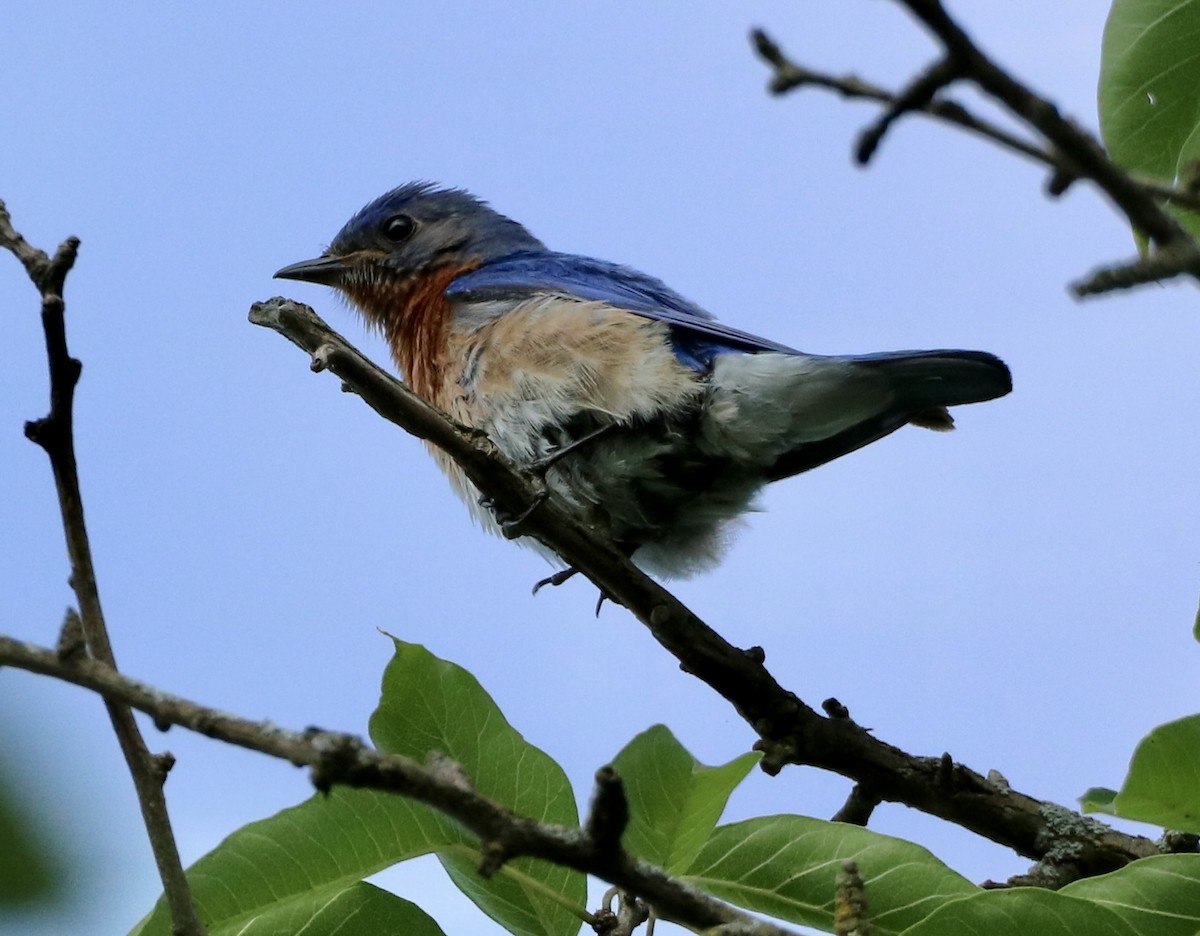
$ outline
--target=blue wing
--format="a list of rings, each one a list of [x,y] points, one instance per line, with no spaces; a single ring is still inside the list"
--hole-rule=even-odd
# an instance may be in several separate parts
[[[685,299],[657,279],[620,265],[578,255],[529,251],[486,264],[453,280],[446,291],[447,297],[460,301],[488,301],[524,298],[534,294],[555,293],[587,300],[603,302],[647,318],[665,322],[670,326],[678,357],[684,363],[698,370],[709,370],[714,355],[730,352],[770,352],[800,354],[795,349],[722,325],[710,313]]]

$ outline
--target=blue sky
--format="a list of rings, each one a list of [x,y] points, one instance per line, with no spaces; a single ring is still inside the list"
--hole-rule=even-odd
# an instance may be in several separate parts
[[[324,289],[270,280],[278,266],[314,255],[362,203],[411,178],[469,187],[556,248],[622,261],[656,275],[735,326],[817,353],[962,346],[999,353],[1015,372],[1010,398],[961,410],[952,436],[910,430],[770,491],[720,570],[676,587],[679,596],[736,645],[763,644],[775,676],[811,703],[835,695],[885,741],[1002,773],[1021,791],[1069,805],[1089,785],[1119,783],[1134,743],[1155,724],[1194,711],[1200,651],[1189,636],[1200,584],[1197,322],[1192,287],[1170,286],[1078,305],[1066,282],[1134,250],[1127,227],[1086,184],[1050,202],[1037,169],[945,128],[905,120],[865,172],[849,163],[854,135],[874,111],[817,94],[771,100],[745,34],[761,24],[800,60],[894,86],[930,60],[934,46],[894,5],[868,2],[368,4],[28,5],[10,19],[0,193],[27,239],[45,248],[74,233],[84,242],[68,287],[70,345],[86,366],[76,409],[83,490],[107,614],[121,666],[132,676],[248,716],[364,732],[389,648],[380,627],[470,668],[525,736],[562,762],[585,799],[593,771],[643,728],[664,721],[702,761],[725,762],[750,747],[754,735],[723,702],[680,670],[622,609],[607,607],[597,622],[585,582],[528,596],[547,566],[533,553],[477,532],[420,444],[378,419],[283,340],[245,322],[250,302],[283,292],[309,303],[380,362],[384,348]],[[96,698],[22,673],[0,673],[4,771],[78,857],[71,903],[57,918],[15,921],[21,933],[125,932],[160,891],[130,785]],[[9,350],[0,391],[0,631],[50,644],[71,596],[50,471],[20,426],[46,410],[46,381],[36,297],[15,261],[0,262],[0,299]],[[174,730],[164,738],[149,728],[151,745],[179,758],[167,788],[184,860],[193,861],[240,825],[304,798],[310,789],[298,770]],[[1091,126],[1104,3],[992,1],[956,6],[988,50]],[[871,827],[921,842],[971,879],[1005,878],[1026,864],[998,847],[897,805],[879,809]],[[849,788],[837,778],[793,767],[774,779],[754,774],[729,807],[732,818],[776,812],[832,815]],[[493,931],[427,860],[386,879],[420,900],[449,932]]]

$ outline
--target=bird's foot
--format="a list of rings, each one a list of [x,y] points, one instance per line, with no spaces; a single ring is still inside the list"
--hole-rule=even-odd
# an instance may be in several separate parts
[[[570,566],[569,568],[561,570],[535,583],[532,589],[532,594],[535,595],[544,587],[548,585],[555,587],[560,586],[573,577],[578,573],[578,569]]]
[[[563,584],[578,574],[579,570],[573,567],[569,567],[540,580],[533,585],[532,594],[536,595],[542,588],[548,585],[556,587]],[[595,608],[595,615],[598,617],[605,602],[610,601],[619,605],[611,596],[601,590]]]
[[[525,527],[528,520],[539,507],[548,499],[548,492],[543,489],[537,492],[527,507],[519,513],[514,514],[491,499],[485,496],[478,499],[478,503],[490,512],[498,525],[503,536],[508,539],[517,539],[527,534]]]

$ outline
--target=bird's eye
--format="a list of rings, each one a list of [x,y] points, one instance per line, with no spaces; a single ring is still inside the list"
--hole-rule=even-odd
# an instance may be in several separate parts
[[[411,237],[416,228],[416,223],[411,217],[401,214],[388,219],[385,223],[383,229],[384,236],[393,243],[400,243]]]

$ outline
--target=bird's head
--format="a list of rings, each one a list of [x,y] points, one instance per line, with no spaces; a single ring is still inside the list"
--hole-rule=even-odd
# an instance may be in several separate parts
[[[429,183],[411,183],[395,189],[369,203],[350,219],[320,257],[285,266],[274,277],[318,283],[339,289],[372,320],[377,318],[380,306],[409,294],[422,276],[441,270],[463,271],[526,250],[545,250],[544,245],[521,225],[504,216],[464,190],[439,188]]]

